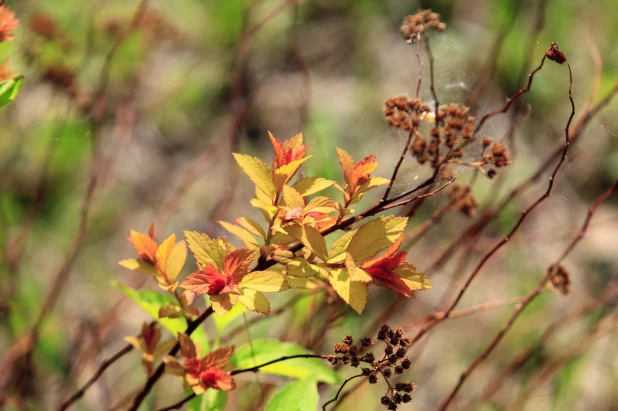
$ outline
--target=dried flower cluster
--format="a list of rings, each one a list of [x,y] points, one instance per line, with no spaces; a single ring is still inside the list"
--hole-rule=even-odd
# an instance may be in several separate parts
[[[406,16],[403,21],[401,28],[401,32],[403,36],[408,42],[412,43],[423,33],[430,28],[434,28],[438,31],[444,31],[446,28],[446,24],[440,21],[440,15],[427,9],[428,10],[420,10],[415,14]]]
[[[571,282],[571,278],[570,274],[566,268],[561,264],[554,268],[550,266],[550,270],[553,270],[551,277],[551,286],[556,289],[563,294],[566,295],[570,293]]]
[[[452,202],[451,205],[451,209],[460,212],[469,217],[474,216],[479,205],[478,201],[472,194],[470,185],[459,182],[454,182],[449,188],[447,192],[451,198]]]
[[[342,342],[335,345],[334,349],[335,355],[329,356],[328,361],[332,364],[348,364],[354,367],[358,367],[362,361],[370,366],[362,368],[362,375],[366,377],[371,385],[378,383],[380,375],[388,384],[388,394],[381,398],[381,404],[385,405],[389,410],[396,410],[401,403],[409,403],[412,399],[411,394],[417,386],[413,383],[398,382],[393,384],[390,380],[396,375],[400,375],[411,366],[411,360],[406,358],[407,348],[411,343],[410,339],[404,336],[403,328],[393,329],[385,323],[380,329],[376,338],[385,344],[382,359],[376,359],[374,352],[362,353],[365,349],[373,344],[373,340],[369,338],[360,339],[359,345],[355,345],[352,336],[345,337]]]

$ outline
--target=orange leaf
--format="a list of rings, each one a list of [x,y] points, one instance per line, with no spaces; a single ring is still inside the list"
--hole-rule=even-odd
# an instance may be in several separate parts
[[[241,281],[243,276],[248,272],[248,266],[252,263],[256,256],[255,250],[243,249],[236,249],[225,257],[223,272],[228,276],[237,284]]]
[[[215,367],[219,369],[222,369],[228,365],[234,351],[234,344],[229,346],[225,346],[211,352],[202,359],[201,367],[204,369],[211,367]]]
[[[345,151],[337,147],[337,155],[343,171],[345,180],[348,185],[351,185],[351,178],[352,172],[354,168],[354,161],[350,155]]]
[[[128,239],[134,246],[139,256],[143,259],[150,262],[155,263],[156,259],[156,253],[158,246],[154,239],[142,233],[137,232],[133,230],[130,230],[130,236]]]

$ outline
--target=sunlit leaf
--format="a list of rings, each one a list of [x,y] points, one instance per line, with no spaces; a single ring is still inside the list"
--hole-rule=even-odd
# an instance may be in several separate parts
[[[325,179],[320,177],[307,177],[299,180],[295,182],[292,186],[296,191],[304,197],[314,194],[327,188],[331,186],[335,183],[334,181]]]
[[[219,221],[219,223],[222,227],[242,241],[245,247],[252,248],[256,247],[258,243],[254,236],[247,230],[240,226],[223,221]]]
[[[311,377],[307,377],[294,382],[286,384],[283,388],[277,391],[265,407],[265,411],[287,411],[291,410],[298,411],[314,411],[318,408],[319,396],[317,385],[317,381]]]
[[[264,295],[260,292],[255,290],[246,288],[243,288],[240,290],[241,294],[238,298],[238,302],[245,306],[247,308],[253,311],[268,315],[270,314],[270,305],[268,301]]]
[[[0,82],[0,107],[7,105],[15,99],[22,85],[24,80],[24,76],[18,76]]]
[[[367,285],[362,282],[351,281],[346,270],[342,269],[336,269],[331,271],[331,284],[339,296],[359,314],[362,313],[367,303]]]
[[[259,159],[248,155],[233,153],[234,157],[239,165],[252,182],[265,194],[272,200],[275,196],[276,192],[273,182],[273,175],[271,169]]]
[[[225,258],[227,252],[216,240],[211,238],[205,234],[189,231],[184,232],[188,244],[198,263],[202,268],[207,265],[212,265],[222,271]]]
[[[415,291],[420,290],[429,289],[433,288],[432,283],[427,279],[425,275],[419,271],[411,264],[407,263],[404,263],[394,270],[395,273],[400,276],[402,280],[411,290]]]
[[[310,226],[305,225],[303,226],[290,226],[285,228],[285,230],[299,241],[318,257],[324,261],[328,259],[325,239],[318,230]]]
[[[268,270],[266,271],[255,271],[246,275],[240,283],[239,286],[263,292],[277,292],[289,289],[289,286],[281,274],[277,272]]]
[[[400,217],[389,216],[385,217],[380,217],[367,223],[358,230],[350,242],[347,251],[351,254],[355,261],[360,261],[370,257],[392,245],[401,235],[405,229],[407,221],[407,217]]]

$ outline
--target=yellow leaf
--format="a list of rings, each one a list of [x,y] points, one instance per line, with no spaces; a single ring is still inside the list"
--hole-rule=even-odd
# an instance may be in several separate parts
[[[158,247],[155,256],[156,256],[157,268],[161,271],[165,271],[167,260],[175,244],[175,234],[172,234],[162,242]]]
[[[243,277],[242,281],[241,281],[238,286],[264,292],[277,292],[289,289],[289,287],[286,281],[280,273],[268,270],[266,271],[255,271],[250,273]]]
[[[331,271],[331,284],[339,296],[359,314],[363,312],[367,302],[367,285],[362,282],[351,281],[346,270],[342,269],[336,269]]]
[[[242,241],[245,247],[250,248],[256,248],[258,244],[257,241],[250,232],[241,227],[240,226],[223,221],[218,221],[221,226],[229,232],[238,238]]]
[[[155,267],[151,264],[143,260],[139,259],[126,259],[119,262],[119,266],[120,265],[133,271],[137,271],[145,273],[151,275],[156,276],[158,273]]]
[[[344,261],[346,256],[346,251],[352,239],[357,231],[355,230],[346,233],[334,242],[329,253],[328,263],[339,263]]]
[[[194,255],[200,267],[203,268],[207,265],[212,265],[221,271],[223,267],[223,263],[227,252],[226,248],[221,246],[221,244],[217,241],[204,234],[188,231],[184,231],[190,249]]]
[[[372,281],[372,277],[361,268],[357,267],[354,263],[352,256],[348,253],[346,253],[345,266],[351,281],[355,282],[359,282],[368,283]]]
[[[320,196],[312,199],[302,211],[306,214],[312,212],[329,213],[337,211],[336,204],[334,201],[326,197]]]
[[[302,195],[297,191],[293,188],[289,186],[284,186],[283,191],[284,199],[287,207],[292,208],[300,207],[301,209],[305,207],[305,201]]]
[[[259,236],[265,239],[266,235],[264,229],[255,221],[249,218],[245,217],[235,218],[234,222],[244,228],[248,231],[254,235]]]
[[[362,198],[363,194],[371,189],[387,184],[391,181],[381,177],[373,177],[356,189],[353,196],[349,203],[350,205],[358,202]]]
[[[145,353],[148,351],[146,346],[145,346],[144,342],[134,336],[127,336],[123,338],[126,342],[130,344],[136,349],[141,352]]]
[[[165,270],[167,277],[169,281],[174,282],[180,273],[184,265],[186,260],[187,254],[186,244],[184,240],[182,240],[175,244],[173,248],[168,257]]]
[[[221,316],[231,310],[238,300],[239,295],[235,293],[227,293],[229,294],[210,295],[210,303],[214,311],[217,315]]]
[[[398,275],[410,290],[415,291],[434,288],[433,286],[426,276],[415,268],[412,264],[408,263],[403,263],[393,271]]]
[[[273,175],[270,167],[257,158],[241,154],[233,153],[234,157],[239,165],[252,182],[266,195],[272,200],[276,196],[275,187],[273,183]]]
[[[308,178],[303,178],[295,182],[292,186],[298,192],[304,197],[314,194],[327,188],[331,186],[335,183],[334,181],[325,179],[320,177],[306,177]]]
[[[276,192],[280,192],[285,184],[291,179],[298,170],[303,163],[313,156],[308,156],[297,160],[293,161],[281,167],[276,170],[273,177],[274,187]]]
[[[361,261],[366,259],[387,248],[397,240],[405,230],[407,221],[407,217],[400,217],[389,216],[385,217],[380,217],[367,223],[358,230],[350,242],[347,251],[351,254],[355,261]]]
[[[272,258],[278,263],[283,265],[287,265],[294,257],[294,253],[288,250],[284,250],[276,249],[272,254]]]
[[[290,226],[284,228],[287,232],[299,241],[318,257],[324,261],[328,259],[325,239],[318,230],[310,226]]]
[[[320,278],[325,279],[329,277],[327,271],[316,265],[310,263],[306,260],[302,258],[298,258],[290,261],[287,265],[286,271],[287,275],[294,277],[311,277],[316,276]]]
[[[268,301],[264,295],[260,292],[255,290],[245,288],[241,290],[241,294],[238,299],[238,301],[247,308],[254,311],[268,315],[270,314],[270,306]]]

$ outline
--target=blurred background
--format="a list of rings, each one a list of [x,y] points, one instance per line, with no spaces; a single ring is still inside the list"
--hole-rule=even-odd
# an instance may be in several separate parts
[[[618,80],[618,3],[614,0],[306,0],[117,1],[113,0],[7,0],[6,4],[21,22],[13,41],[0,42],[0,64],[9,59],[8,71],[25,75],[25,83],[16,101],[0,111],[0,348],[5,371],[2,396],[8,409],[52,409],[89,378],[101,362],[124,345],[123,336],[134,335],[150,316],[109,282],[155,289],[156,285],[116,264],[135,253],[126,238],[131,228],[144,233],[154,220],[158,240],[185,229],[228,236],[216,221],[259,214],[249,203],[253,187],[233,162],[231,152],[251,153],[269,163],[272,157],[267,131],[284,140],[302,131],[314,157],[302,167],[306,175],[343,181],[334,148],[342,147],[357,160],[375,152],[380,166],[374,174],[389,178],[408,136],[386,124],[382,105],[388,97],[415,93],[418,71],[415,46],[404,42],[399,30],[403,17],[426,7],[440,13],[448,30],[429,34],[435,62],[435,84],[440,103],[468,104],[476,115],[503,107],[505,98],[525,86],[528,73],[537,66],[552,41],[558,42],[573,68],[574,126],[582,115],[615,91]],[[550,168],[525,187],[481,231],[448,248],[477,218],[530,178],[562,142],[570,110],[567,68],[548,61],[536,75],[530,92],[484,126],[483,134],[506,141],[513,163],[493,180],[476,177],[472,192],[480,204],[473,217],[453,210],[428,223],[450,200],[446,191],[422,203],[410,221],[408,230],[428,230],[410,240],[408,260],[427,273],[436,288],[418,294],[416,300],[396,300],[393,292],[374,288],[362,317],[321,295],[284,293],[272,300],[273,309],[288,307],[265,319],[251,313],[233,319],[222,332],[207,321],[205,334],[241,346],[251,338],[269,337],[297,343],[319,353],[328,353],[343,336],[368,337],[384,322],[414,334],[419,320],[448,303],[484,253],[513,227],[521,212],[546,191]],[[563,262],[570,274],[570,293],[547,290],[527,308],[503,341],[467,382],[451,409],[618,410],[618,367],[615,299],[605,294],[618,281],[618,198],[615,194],[598,210],[581,245]],[[609,100],[586,117],[550,197],[530,216],[507,245],[487,263],[457,309],[494,301],[495,305],[441,323],[411,351],[413,365],[409,374],[418,386],[413,402],[400,409],[434,410],[511,314],[517,299],[534,288],[547,269],[577,233],[591,204],[618,176],[618,102]],[[78,410],[121,409],[146,378],[135,351],[111,368],[73,408]],[[241,389],[231,393],[226,410],[254,409],[289,380],[260,374],[242,376]],[[379,402],[384,386],[359,385],[337,409],[385,409]],[[408,155],[393,189],[396,194],[412,187],[431,173]],[[145,409],[153,409],[183,398],[177,383],[164,377]],[[15,344],[36,325],[39,341],[27,357],[20,356]],[[421,99],[430,103],[429,62],[425,53]],[[459,181],[469,182],[474,170],[463,166],[452,169]],[[321,403],[333,397],[339,385],[320,386]],[[472,144],[463,158],[472,161],[480,154],[480,145]],[[365,198],[358,209],[371,205],[382,192]],[[547,339],[546,333],[551,324],[559,329]],[[354,371],[342,368],[344,379]]]

